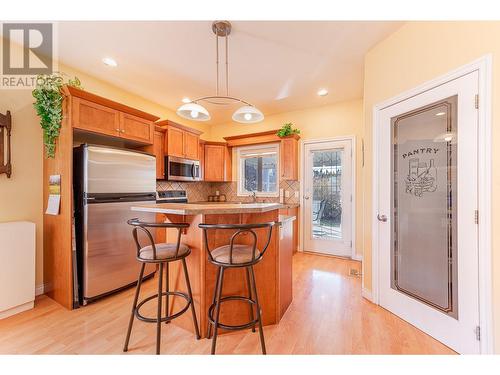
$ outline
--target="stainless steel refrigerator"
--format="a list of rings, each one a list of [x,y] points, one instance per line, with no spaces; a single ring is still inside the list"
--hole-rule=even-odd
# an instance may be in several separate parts
[[[105,296],[135,283],[139,273],[139,264],[136,259],[136,246],[132,236],[132,229],[127,223],[128,219],[137,217],[145,221],[155,222],[155,215],[150,213],[135,212],[130,209],[134,205],[154,203],[156,198],[156,164],[154,156],[144,153],[114,148],[84,144],[74,149],[74,204],[76,259],[76,267],[74,271],[77,275],[75,293],[75,304],[84,305],[98,298]],[[155,272],[154,266],[148,266],[145,271],[146,278]],[[148,245],[147,238],[140,238],[144,245]]]

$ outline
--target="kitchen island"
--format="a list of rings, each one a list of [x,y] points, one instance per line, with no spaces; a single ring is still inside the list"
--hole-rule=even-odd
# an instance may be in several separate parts
[[[160,203],[134,206],[131,210],[157,213],[157,221],[176,222],[186,222],[190,224],[183,234],[182,241],[191,248],[191,254],[187,257],[187,262],[194,300],[202,337],[206,337],[207,317],[208,309],[213,299],[217,268],[209,262],[205,247],[203,231],[197,225],[201,223],[216,224],[233,224],[275,222],[280,223],[273,228],[273,232],[269,246],[261,262],[254,267],[260,304],[262,309],[263,325],[277,324],[292,301],[292,221],[296,218],[279,215],[279,210],[283,206],[278,203]],[[238,301],[228,301],[221,309],[221,323],[233,325],[245,323],[251,319],[248,304]],[[248,296],[244,269],[236,268],[227,270],[224,276],[223,295],[233,295]],[[170,264],[168,277],[170,290],[178,290],[185,291],[185,284],[180,262]],[[210,230],[208,234],[209,246],[211,250],[229,243],[233,230]],[[176,242],[176,230],[162,230],[156,233],[157,242]],[[189,314],[185,314],[171,322],[193,332],[193,325]],[[181,309],[185,302],[179,298],[171,298],[169,305],[169,314],[173,314]],[[265,228],[256,230],[258,238],[257,248],[262,250],[267,239]],[[252,238],[249,234],[244,234],[237,237],[236,243],[251,244]]]

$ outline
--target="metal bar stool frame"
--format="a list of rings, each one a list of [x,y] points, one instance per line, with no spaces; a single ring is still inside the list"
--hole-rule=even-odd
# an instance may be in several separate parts
[[[142,321],[157,324],[156,354],[160,354],[161,336],[161,322],[167,323],[180,316],[184,313],[191,307],[193,322],[195,330],[196,338],[200,339],[198,324],[192,295],[192,291],[185,258],[192,252],[190,248],[185,253],[179,254],[181,243],[182,230],[191,226],[187,223],[155,223],[143,222],[136,218],[126,221],[129,225],[133,226],[132,232],[137,248],[136,259],[142,263],[135,293],[133,304],[123,351],[127,353],[134,319],[136,318]],[[151,233],[147,228],[176,228],[178,232],[175,253],[173,257],[169,257],[162,259],[158,259],[156,245],[153,237]],[[159,269],[158,288],[158,292],[155,294],[146,298],[138,303],[145,267],[149,263],[157,264]],[[185,278],[187,290],[187,294],[179,291],[169,291],[169,262],[181,261]],[[157,298],[158,306],[156,318],[145,317],[139,311],[142,306],[149,301]],[[143,232],[149,240],[153,254],[153,259],[148,259],[141,257],[141,250],[145,247],[140,244],[138,236],[139,231]],[[186,305],[178,312],[169,316],[169,296],[177,296],[186,300]],[[162,297],[165,297],[166,313],[162,317]],[[163,273],[165,267],[166,280],[165,291],[163,293]]]
[[[215,354],[218,328],[222,328],[228,330],[239,330],[252,327],[252,332],[255,332],[255,325],[258,324],[262,353],[266,355],[266,350],[262,322],[262,313],[258,297],[253,266],[261,261],[271,241],[273,226],[277,223],[273,222],[266,223],[244,224],[199,224],[198,227],[204,230],[205,247],[207,252],[209,261],[213,264],[218,267],[216,282],[212,303],[208,310],[207,338],[211,337],[212,325],[214,331],[212,341],[211,354]],[[219,322],[221,303],[230,300],[239,300],[249,303],[250,311],[251,321],[247,323],[239,325],[227,325]],[[224,272],[228,268],[245,268],[248,293],[248,297],[244,296],[230,296],[222,297],[222,291]],[[231,237],[229,247],[229,263],[216,261],[213,256],[208,244],[208,230],[237,230]],[[243,233],[250,233],[253,239],[252,250],[252,260],[242,263],[233,263],[234,240]],[[268,228],[267,239],[264,247],[256,258],[257,236],[254,229]],[[256,308],[256,319],[254,316],[254,305]]]

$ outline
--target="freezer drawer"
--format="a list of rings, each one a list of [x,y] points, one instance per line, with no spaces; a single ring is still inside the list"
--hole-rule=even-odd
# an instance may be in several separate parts
[[[137,250],[132,234],[132,227],[126,223],[128,219],[136,217],[144,221],[155,222],[155,215],[151,213],[131,212],[131,206],[135,205],[152,203],[151,201],[139,202],[134,202],[93,203],[84,205],[85,212],[84,235],[86,239],[83,257],[83,294],[84,302],[128,285],[137,281],[140,268],[140,264],[136,259]],[[150,244],[146,236],[141,237],[141,232],[139,238],[143,247]],[[146,265],[146,275],[152,274],[155,270],[154,265]]]

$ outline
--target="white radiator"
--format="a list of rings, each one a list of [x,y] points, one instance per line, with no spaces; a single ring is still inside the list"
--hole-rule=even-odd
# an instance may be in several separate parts
[[[35,296],[35,224],[30,222],[8,222],[6,223],[0,223],[0,319],[2,319],[26,310],[33,308]]]

